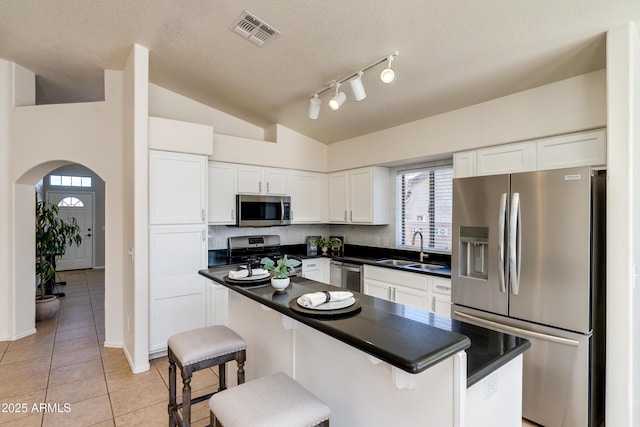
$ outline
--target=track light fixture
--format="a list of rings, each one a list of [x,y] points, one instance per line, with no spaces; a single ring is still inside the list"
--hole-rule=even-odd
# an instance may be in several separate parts
[[[391,64],[393,60],[393,55],[390,55],[387,59],[387,68],[383,69],[380,75],[380,78],[383,83],[388,84],[394,81],[395,77],[395,73],[393,69],[391,68]]]
[[[335,89],[335,93],[328,103],[328,107],[332,110],[335,111],[339,109],[345,101],[346,99],[346,94],[343,92],[339,90],[341,84],[337,82],[334,82]]]
[[[387,84],[392,82],[396,75],[391,67],[391,63],[399,52],[395,51],[390,54],[352,73],[341,79],[332,81],[328,85],[314,93],[310,99],[309,103],[308,116],[309,119],[316,120],[319,116],[321,102],[319,95],[331,89],[335,90],[334,96],[328,101],[328,107],[334,111],[338,110],[344,103],[346,99],[346,94],[340,90],[340,86],[348,81],[352,93],[355,101],[363,101],[366,97],[366,92],[362,80],[363,73],[380,64],[386,62],[387,66],[381,73],[380,77],[383,82]]]
[[[316,93],[310,100],[308,114],[308,118],[314,120],[318,118],[320,110],[321,105],[321,101],[318,97]]]
[[[366,93],[362,81],[363,72],[359,70],[357,77],[354,78],[348,81],[355,101],[363,101],[366,97]]]

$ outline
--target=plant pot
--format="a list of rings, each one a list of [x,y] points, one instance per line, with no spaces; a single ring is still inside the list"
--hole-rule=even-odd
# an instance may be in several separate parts
[[[274,288],[278,291],[282,291],[288,287],[290,283],[290,279],[289,277],[283,278],[278,278],[272,277],[271,279],[271,283]]]
[[[36,322],[40,321],[49,320],[57,316],[60,306],[60,302],[57,296],[51,295],[45,295],[43,299],[36,299]]]
[[[328,249],[328,247],[323,247],[321,248],[322,252],[323,255],[327,255]]]

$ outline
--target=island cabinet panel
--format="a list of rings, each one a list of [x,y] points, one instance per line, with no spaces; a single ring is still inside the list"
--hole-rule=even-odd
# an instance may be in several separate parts
[[[237,170],[237,192],[243,194],[280,195],[289,195],[289,171],[285,169],[271,168],[248,165],[238,165]]]
[[[208,167],[208,223],[222,225],[232,225],[236,223],[236,165],[227,163],[215,162],[209,162]]]
[[[378,225],[389,224],[389,169],[375,166],[333,173],[329,174],[329,221],[333,223],[345,223]]]
[[[290,186],[291,206],[292,224],[309,224],[326,222],[327,218],[327,189],[328,183],[326,174],[304,171],[290,170]]]
[[[418,374],[408,374],[326,334],[281,314],[245,297],[232,293],[229,300],[230,327],[244,338],[249,348],[245,368],[247,381],[281,371],[294,378],[331,408],[331,425],[352,427],[385,425],[394,426],[456,426],[457,420],[464,418],[459,412],[463,410],[461,398],[465,393],[466,364],[456,363],[456,356],[447,358]],[[227,365],[227,380],[235,385],[237,368],[233,362]],[[290,296],[283,292],[283,300]],[[464,352],[460,352],[464,361]]]

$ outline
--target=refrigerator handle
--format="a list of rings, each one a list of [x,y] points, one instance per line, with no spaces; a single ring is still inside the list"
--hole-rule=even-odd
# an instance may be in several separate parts
[[[499,219],[498,234],[498,255],[499,267],[499,279],[500,289],[502,293],[506,293],[506,281],[505,277],[506,275],[505,270],[506,268],[504,256],[504,247],[505,235],[506,219],[507,193],[502,193],[500,201]]]
[[[521,247],[520,212],[520,208],[519,193],[513,193],[511,207],[509,229],[509,266],[511,290],[514,295],[518,295],[519,293],[520,265],[521,257]]]
[[[467,320],[487,328],[498,331],[527,338],[533,338],[555,343],[577,347],[581,344],[578,341],[553,335],[549,335],[520,328],[506,325],[471,315],[458,311],[454,311],[454,315],[458,317],[462,320]]]

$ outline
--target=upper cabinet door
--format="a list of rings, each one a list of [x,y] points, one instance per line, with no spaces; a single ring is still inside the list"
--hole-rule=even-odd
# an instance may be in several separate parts
[[[238,165],[237,170],[237,192],[241,194],[285,195],[289,195],[289,174],[287,169],[267,168],[249,165]]]
[[[523,172],[536,170],[536,146],[535,142],[522,142],[491,147],[477,150],[477,162],[476,167],[477,175],[493,175],[511,173]]]
[[[262,167],[247,165],[238,165],[237,170],[237,189],[238,193],[247,194],[263,194],[263,186],[266,187],[263,182],[263,169]]]
[[[150,150],[149,155],[149,225],[166,224],[193,224],[206,222],[207,194],[207,156],[158,151]]]
[[[236,165],[232,164],[215,162],[209,162],[208,169],[208,223],[213,224],[230,225],[236,223],[235,209],[236,195]]]
[[[348,176],[348,172],[344,171],[344,172],[331,173],[329,176],[329,221],[336,223],[343,223],[348,221],[349,199]]]
[[[270,195],[289,195],[289,171],[285,169],[269,168],[264,168],[264,176],[265,186],[263,189],[263,193]]]
[[[373,172],[371,168],[367,168],[350,171],[350,204],[349,221],[356,223],[369,223],[373,222]]]
[[[292,170],[290,173],[290,187],[292,218],[292,223],[296,224],[309,223],[320,223],[325,219],[326,215],[324,211],[327,205],[325,202],[327,198],[326,190],[327,184],[326,174]]]

